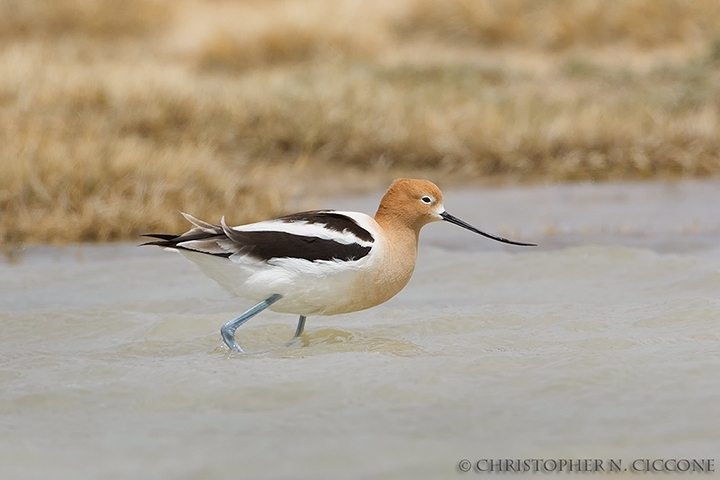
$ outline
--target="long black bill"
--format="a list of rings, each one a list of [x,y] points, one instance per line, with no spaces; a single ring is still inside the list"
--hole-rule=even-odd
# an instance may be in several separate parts
[[[460,226],[473,232],[494,240],[504,243],[520,246],[537,246],[536,244],[528,243],[517,242],[509,240],[505,238],[489,234],[481,231],[477,229],[471,225],[455,217],[446,212],[439,214],[444,220],[454,224]]]

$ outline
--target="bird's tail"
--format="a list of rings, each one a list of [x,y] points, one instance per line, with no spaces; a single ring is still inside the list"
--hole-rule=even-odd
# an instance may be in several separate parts
[[[234,253],[233,249],[228,248],[230,243],[222,225],[216,225],[205,222],[185,213],[181,212],[182,214],[193,226],[190,230],[180,235],[164,234],[143,234],[142,236],[157,239],[152,241],[141,244],[140,246],[145,246],[152,245],[170,249],[181,250],[186,250],[218,256],[224,257],[228,257]]]

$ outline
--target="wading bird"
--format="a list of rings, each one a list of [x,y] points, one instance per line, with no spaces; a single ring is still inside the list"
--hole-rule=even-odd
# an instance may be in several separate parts
[[[226,224],[223,216],[220,225],[210,224],[183,213],[193,227],[181,235],[155,234],[145,235],[157,239],[142,245],[155,245],[178,251],[198,265],[203,272],[233,294],[257,302],[254,306],[221,328],[222,339],[231,350],[243,352],[235,339],[236,329],[264,309],[300,315],[293,339],[303,334],[307,315],[334,315],[367,309],[385,302],[401,291],[411,278],[416,262],[419,234],[422,227],[431,222],[444,220],[499,242],[522,246],[534,246],[485,233],[446,212],[443,203],[442,193],[436,185],[427,180],[399,179],[393,182],[383,197],[374,218],[363,213],[331,210],[308,211],[250,224],[231,227]]]

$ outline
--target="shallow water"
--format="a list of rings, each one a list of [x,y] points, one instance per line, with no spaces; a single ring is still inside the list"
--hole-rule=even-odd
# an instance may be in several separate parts
[[[218,327],[250,305],[228,296],[179,255],[127,244],[28,248],[12,261],[0,263],[0,478],[106,479],[119,478],[450,478],[466,476],[456,468],[460,459],[503,458],[581,458],[622,459],[624,466],[636,458],[716,458],[720,447],[720,199],[720,181],[670,183],[586,185],[447,192],[447,210],[482,229],[541,243],[534,249],[498,245],[449,224],[432,224],[423,231],[419,263],[410,285],[393,300],[371,310],[342,316],[310,318],[302,342],[285,347],[295,328],[294,316],[265,312],[237,331],[240,343],[251,352],[242,356],[228,353],[219,338]],[[373,212],[378,195],[333,200],[329,205]]]

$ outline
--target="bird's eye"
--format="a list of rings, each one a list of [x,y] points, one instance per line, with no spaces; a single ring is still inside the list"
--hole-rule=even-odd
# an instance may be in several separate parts
[[[430,196],[423,196],[421,199],[422,202],[426,204],[431,204],[433,200],[432,199]]]

